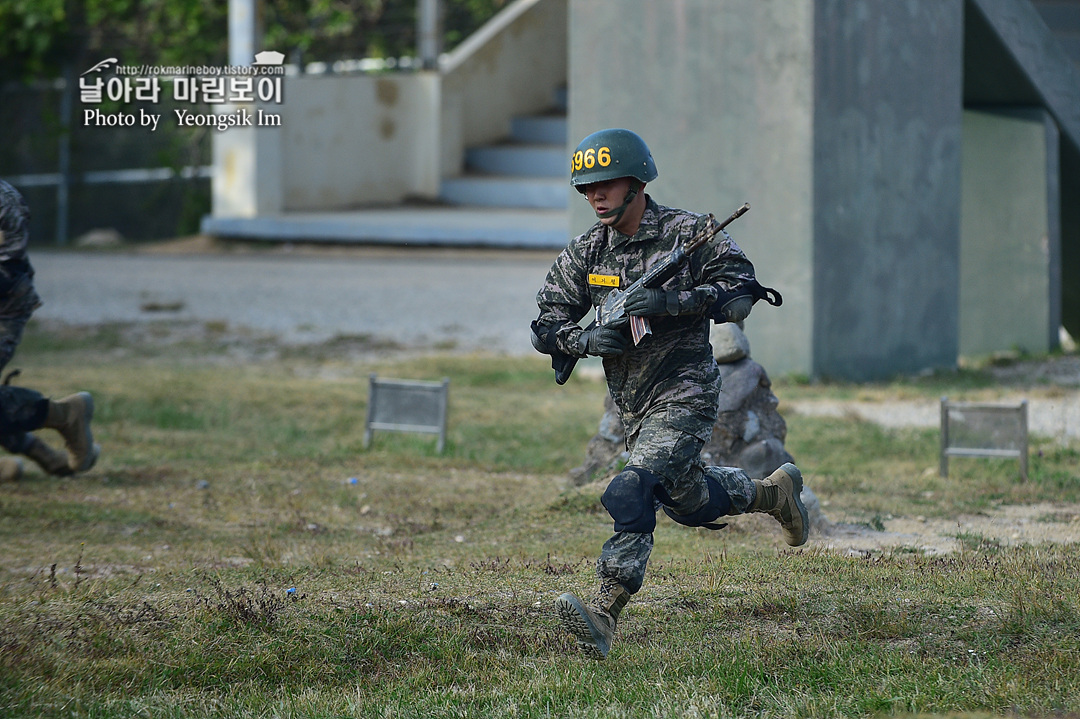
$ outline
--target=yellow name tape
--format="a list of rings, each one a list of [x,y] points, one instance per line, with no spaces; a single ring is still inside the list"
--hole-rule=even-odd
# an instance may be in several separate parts
[[[620,280],[619,276],[606,275],[590,274],[588,277],[588,282],[590,285],[611,287],[620,287]]]

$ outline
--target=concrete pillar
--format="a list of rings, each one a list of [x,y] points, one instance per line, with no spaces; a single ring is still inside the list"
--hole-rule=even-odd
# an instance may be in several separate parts
[[[864,381],[955,365],[959,338],[958,300],[962,89],[963,0],[912,0],[903,3],[850,0],[819,0],[815,3],[813,220],[814,290],[813,374]]]
[[[602,127],[627,127],[642,135],[653,151],[661,175],[647,190],[659,203],[724,216],[745,200],[753,209],[730,229],[754,263],[761,281],[784,293],[783,308],[757,307],[745,325],[756,359],[773,375],[795,373],[862,380],[955,365],[958,345],[959,224],[964,0],[909,0],[903,3],[856,0],[570,0],[570,144]],[[571,194],[571,233],[584,232],[595,221],[582,200]]]
[[[441,20],[442,9],[440,0],[417,0],[417,50],[423,70],[438,70],[439,57],[442,51],[442,24]]]
[[[259,8],[259,0],[229,0],[228,5],[229,61],[230,65],[238,66],[251,64],[254,60],[254,56],[259,50],[260,25]]]
[[[258,215],[279,213],[283,208],[281,145],[281,129],[273,127],[238,127],[222,131],[215,131],[212,138],[212,214],[216,217],[253,217]],[[260,47],[261,29],[259,0],[229,0],[229,61],[231,65],[251,65]],[[258,110],[252,102],[241,106],[230,104],[215,105],[215,111],[220,114],[231,114],[241,109],[253,114]]]
[[[751,203],[751,211],[731,225],[730,232],[754,263],[762,283],[778,288],[786,299],[781,309],[760,304],[745,324],[755,358],[772,376],[811,370],[812,290],[812,230],[813,0],[569,0],[569,147],[591,132],[606,127],[624,127],[641,134],[654,154],[660,176],[645,190],[660,204],[726,217],[745,201]],[[570,231],[573,236],[587,230],[596,220],[580,195],[570,190]]]
[[[212,140],[212,213],[214,217],[249,217],[280,213],[284,208],[281,145],[283,130],[279,127],[237,127],[222,131],[215,131]],[[239,109],[237,105],[223,104],[215,107],[217,112],[227,114],[235,112]],[[252,113],[257,109],[252,105],[246,105],[247,112]]]
[[[964,113],[960,309],[960,353],[971,358],[1014,348],[1042,354],[1057,346],[1061,317],[1060,209],[1059,190],[1059,133],[1053,119],[1041,108],[968,111]]]

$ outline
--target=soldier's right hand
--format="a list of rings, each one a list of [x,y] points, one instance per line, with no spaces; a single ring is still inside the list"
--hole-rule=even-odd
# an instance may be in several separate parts
[[[599,325],[583,332],[579,341],[579,347],[585,354],[604,357],[622,355],[627,344],[627,339],[620,330],[612,327],[604,327]]]

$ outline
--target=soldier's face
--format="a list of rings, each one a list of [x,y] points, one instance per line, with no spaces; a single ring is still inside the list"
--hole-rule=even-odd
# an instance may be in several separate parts
[[[585,185],[585,197],[594,211],[598,215],[621,206],[631,186],[631,178],[623,177]],[[599,218],[602,223],[609,226],[617,222],[615,217]]]

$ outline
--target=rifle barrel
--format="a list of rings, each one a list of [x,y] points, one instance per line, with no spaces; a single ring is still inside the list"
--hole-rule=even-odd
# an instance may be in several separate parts
[[[750,209],[750,203],[745,203],[724,221],[718,225],[714,225],[715,218],[710,212],[710,226],[693,238],[684,248],[684,252],[688,254],[694,251],[709,241],[725,228],[729,224],[743,215]]]
[[[750,208],[750,203],[745,203],[737,209],[730,217],[721,224],[719,229],[723,229],[734,220],[737,219],[747,212]]]

